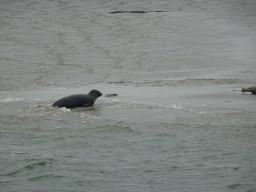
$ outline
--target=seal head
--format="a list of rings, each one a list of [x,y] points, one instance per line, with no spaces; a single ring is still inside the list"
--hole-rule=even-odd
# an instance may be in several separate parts
[[[92,90],[87,94],[78,94],[72,95],[62,98],[55,102],[52,106],[55,107],[55,106],[60,108],[63,107],[69,108],[84,107],[88,107],[93,106],[94,103],[98,97],[102,96],[102,94],[100,91],[96,90]]]
[[[97,90],[93,90],[95,89],[92,90],[88,93],[93,96],[95,99],[95,101],[98,97],[102,96],[102,93]]]

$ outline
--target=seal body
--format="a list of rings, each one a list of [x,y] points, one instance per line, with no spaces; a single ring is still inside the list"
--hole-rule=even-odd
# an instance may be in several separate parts
[[[243,88],[242,87],[242,92],[251,92],[252,94],[256,94],[256,86],[253,87]]]
[[[98,97],[102,96],[102,93],[97,90],[92,90],[87,94],[78,94],[72,95],[62,98],[55,102],[52,106],[55,107],[57,107],[56,106],[60,108],[63,107],[69,108],[84,107],[88,107],[93,106],[94,103]]]

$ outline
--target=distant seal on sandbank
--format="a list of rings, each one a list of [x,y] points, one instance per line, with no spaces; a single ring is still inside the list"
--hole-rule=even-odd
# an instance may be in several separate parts
[[[256,86],[253,87],[243,88],[242,87],[242,92],[251,92],[252,94],[256,94]]]
[[[55,107],[60,107],[58,108],[64,107],[69,108],[84,107],[88,107],[93,106],[94,103],[98,97],[102,96],[102,93],[97,90],[92,90],[87,94],[78,94],[72,95],[62,98],[55,102],[52,106]]]

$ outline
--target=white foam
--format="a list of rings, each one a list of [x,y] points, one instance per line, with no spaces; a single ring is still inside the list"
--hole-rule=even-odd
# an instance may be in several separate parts
[[[131,101],[124,101],[113,99],[109,100],[106,100],[107,106],[108,104],[107,108],[123,108],[127,107],[142,108],[158,108],[167,109],[177,109],[181,110],[185,109],[180,105],[178,104],[168,105],[164,105],[153,103],[143,103]]]
[[[20,101],[24,101],[24,98],[16,98],[8,97],[5,99],[0,100],[2,102],[11,102]]]
[[[84,113],[80,113],[81,116],[80,117],[86,120],[96,121],[95,120],[97,121],[101,121],[105,119],[106,118],[96,116],[88,115]],[[85,122],[87,121],[83,121],[83,123]]]
[[[63,108],[59,108],[58,110],[64,112],[70,112],[71,110],[65,107],[61,107]]]
[[[45,101],[43,100],[38,99],[26,98],[22,98],[24,97],[16,98],[8,97],[5,99],[0,100],[0,102],[7,102],[5,103],[10,102],[16,102],[21,101],[25,102],[38,101]]]
[[[171,108],[178,109],[184,109],[180,106],[182,105],[173,104],[175,105],[171,105]]]

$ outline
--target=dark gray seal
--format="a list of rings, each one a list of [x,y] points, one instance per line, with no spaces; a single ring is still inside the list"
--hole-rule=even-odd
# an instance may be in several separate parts
[[[243,88],[242,87],[242,92],[251,92],[252,94],[256,94],[256,86],[253,87]]]
[[[78,94],[72,95],[62,98],[55,102],[52,106],[54,107],[56,106],[60,108],[63,107],[69,108],[84,107],[88,107],[93,106],[94,103],[98,97],[102,96],[102,93],[97,90],[92,90],[87,94]]]

